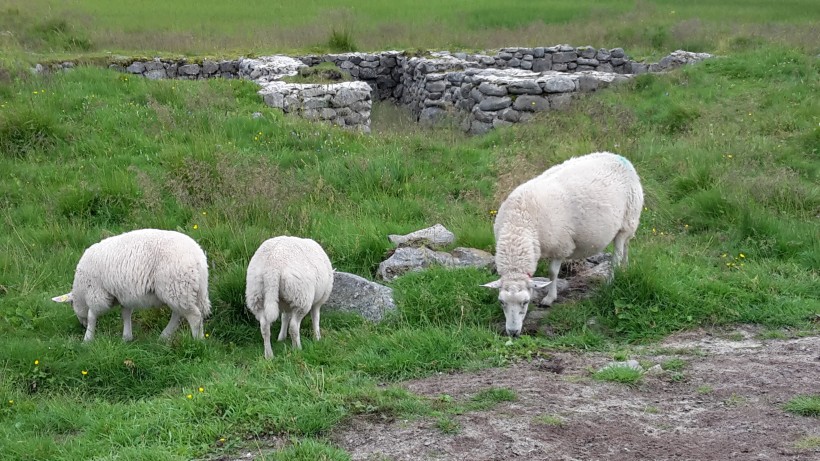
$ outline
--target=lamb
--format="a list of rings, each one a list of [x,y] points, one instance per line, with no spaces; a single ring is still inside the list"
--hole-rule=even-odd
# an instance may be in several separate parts
[[[547,170],[539,176],[518,186],[499,207],[494,226],[496,245],[495,262],[500,279],[481,286],[499,289],[499,300],[506,316],[506,333],[511,336],[519,336],[534,289],[549,287],[549,292],[540,302],[550,306],[557,297],[557,277],[563,260],[588,257],[603,250],[610,242],[614,243],[613,267],[628,264],[628,244],[638,226],[643,205],[643,191],[637,172],[627,158],[608,152],[596,152],[568,160]],[[540,258],[549,260],[550,282],[535,281],[531,277]]]
[[[206,256],[201,248],[192,238],[179,232],[153,229],[141,229],[106,238],[86,249],[76,268],[72,291],[64,295],[52,298],[54,302],[71,302],[81,324],[86,327],[84,342],[93,340],[97,319],[116,304],[120,304],[123,323],[123,341],[133,340],[131,318],[134,309],[168,306],[172,312],[170,321],[161,334],[162,339],[169,339],[176,330],[183,316],[188,321],[193,338],[203,338],[203,320],[210,315],[211,307],[208,292],[208,270]]]
[[[264,356],[269,359],[273,356],[270,340],[270,325],[277,320],[281,309],[282,319],[278,341],[284,341],[289,330],[293,347],[301,350],[300,331],[301,321],[309,311],[311,315],[314,340],[320,340],[320,309],[330,296],[333,287],[334,270],[326,253],[316,241],[310,239],[287,236],[280,236],[264,241],[251,258],[247,271],[246,288],[246,299],[247,307],[260,323],[260,328],[264,343]]]

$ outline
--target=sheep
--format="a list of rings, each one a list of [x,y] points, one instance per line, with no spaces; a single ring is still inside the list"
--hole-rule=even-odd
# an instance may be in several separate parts
[[[120,304],[123,323],[123,341],[133,340],[131,318],[134,309],[158,307],[166,305],[172,310],[171,318],[160,337],[168,340],[176,330],[183,316],[188,321],[193,338],[203,338],[203,320],[210,315],[211,307],[208,292],[208,270],[206,256],[201,248],[192,238],[179,232],[153,229],[140,229],[107,238],[87,248],[77,264],[71,292],[51,299],[57,303],[70,302],[81,324],[86,327],[84,342],[93,340],[97,319],[115,305]]]
[[[519,335],[534,289],[549,287],[549,292],[540,302],[550,306],[557,297],[557,277],[563,260],[588,257],[603,250],[610,242],[614,243],[613,267],[628,264],[628,244],[638,226],[643,205],[643,193],[639,177],[632,164],[622,156],[607,152],[597,152],[571,159],[550,168],[537,177],[517,186],[499,207],[494,225],[496,244],[496,267],[500,278],[483,286],[499,290],[499,300],[505,313],[507,334],[514,337]],[[532,280],[539,258],[549,260],[550,282]]]
[[[293,347],[301,350],[300,329],[301,321],[309,311],[311,315],[314,340],[320,340],[320,309],[330,296],[333,287],[334,270],[326,253],[318,243],[311,239],[287,236],[280,236],[266,240],[261,244],[251,259],[247,270],[246,289],[246,301],[248,309],[260,323],[260,328],[264,344],[264,357],[270,359],[272,355],[270,336],[270,325],[277,320],[281,309],[282,319],[278,341],[283,341],[287,336],[289,330]]]

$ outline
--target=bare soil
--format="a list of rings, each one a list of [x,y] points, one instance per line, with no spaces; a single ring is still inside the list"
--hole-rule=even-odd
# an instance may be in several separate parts
[[[687,362],[680,371],[658,370],[646,373],[639,384],[631,386],[594,380],[591,373],[613,360],[610,354],[561,352],[504,367],[465,373],[442,374],[402,384],[411,392],[433,398],[446,394],[457,400],[468,399],[479,391],[492,387],[513,389],[517,396],[516,401],[500,403],[491,409],[452,416],[459,425],[451,435],[438,429],[435,418],[386,421],[364,416],[353,418],[329,435],[331,442],[349,452],[354,460],[699,460],[820,460],[820,419],[784,412],[783,405],[797,395],[820,394],[820,336],[778,340],[760,340],[754,327],[746,327],[730,332],[693,331],[673,336],[660,344],[633,351],[630,356],[648,367],[676,358]]]

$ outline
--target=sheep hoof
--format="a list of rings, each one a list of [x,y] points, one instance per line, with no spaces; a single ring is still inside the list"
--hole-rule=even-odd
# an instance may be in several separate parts
[[[553,303],[557,297],[558,296],[546,295],[539,303],[539,305],[545,307],[550,307]]]

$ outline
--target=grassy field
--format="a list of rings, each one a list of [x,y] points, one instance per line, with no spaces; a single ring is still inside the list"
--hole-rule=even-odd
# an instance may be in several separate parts
[[[474,402],[428,401],[392,384],[435,372],[501,365],[544,348],[614,350],[694,327],[748,323],[764,324],[773,335],[816,334],[820,302],[820,111],[816,2],[745,2],[717,7],[708,2],[553,2],[548,14],[526,2],[506,2],[503,10],[489,2],[436,2],[427,12],[410,2],[394,2],[388,10],[366,1],[342,11],[319,1],[273,6],[245,1],[226,11],[193,2],[136,2],[112,11],[98,1],[53,2],[5,0],[0,7],[0,42],[5,53],[0,66],[0,393],[0,452],[6,460],[79,459],[190,459],[246,446],[248,436],[278,434],[291,440],[278,459],[348,459],[323,437],[348,416],[363,413],[438,417],[442,431],[453,430],[450,415],[514,399],[506,389],[489,390]],[[324,314],[322,341],[303,340],[303,352],[276,344],[272,361],[264,361],[258,325],[243,309],[244,275],[249,258],[263,240],[278,233],[311,236],[326,248],[336,268],[370,278],[390,247],[385,236],[442,223],[458,236],[458,245],[493,250],[491,213],[511,188],[557,161],[597,150],[618,151],[632,160],[643,179],[647,206],[630,258],[632,265],[590,300],[557,306],[548,318],[556,338],[522,338],[510,346],[489,327],[503,315],[492,293],[478,286],[494,276],[480,270],[435,270],[405,276],[392,283],[401,313],[376,326],[349,315]],[[648,75],[576,103],[568,112],[545,114],[534,122],[470,139],[451,129],[423,130],[407,126],[403,113],[384,104],[374,109],[374,136],[362,136],[308,124],[264,107],[252,83],[241,81],[148,81],[92,67],[40,78],[20,69],[22,61],[111,52],[227,53],[322,49],[334,24],[350,28],[360,48],[466,47],[566,43],[625,48],[630,55],[659,55],[683,47],[726,55],[661,77]],[[122,344],[120,317],[113,311],[101,321],[94,344],[81,344],[82,329],[70,309],[49,299],[70,289],[74,268],[85,247],[106,236],[141,227],[176,229],[194,237],[209,254],[214,315],[206,324],[207,340],[193,342],[183,328],[169,345],[157,340],[168,311],[136,314],[133,343]]]
[[[817,22],[820,12],[818,2],[811,0],[765,1],[737,0],[717,3],[707,0],[680,2],[661,0],[619,0],[539,1],[449,0],[424,4],[413,0],[382,2],[363,0],[344,2],[344,6],[331,0],[289,2],[260,0],[236,2],[212,0],[150,0],[115,4],[102,0],[3,0],[0,5],[0,44],[37,52],[163,52],[222,55],[291,51],[325,51],[332,31],[347,31],[359,49],[367,50],[399,48],[479,49],[506,46],[538,46],[561,43],[610,47],[622,46],[637,57],[681,48],[693,51],[727,51],[736,38],[757,39],[818,49],[820,42]]]

